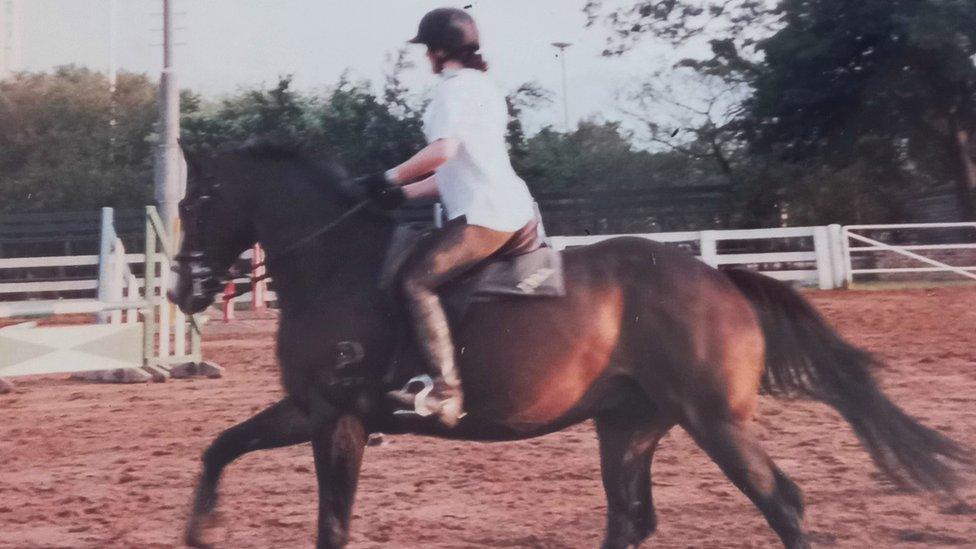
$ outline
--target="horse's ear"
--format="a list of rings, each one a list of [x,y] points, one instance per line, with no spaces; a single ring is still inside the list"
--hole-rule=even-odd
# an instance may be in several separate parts
[[[202,170],[200,160],[201,155],[199,151],[186,145],[183,140],[177,140],[185,161],[187,169],[187,181],[188,183],[202,176]]]

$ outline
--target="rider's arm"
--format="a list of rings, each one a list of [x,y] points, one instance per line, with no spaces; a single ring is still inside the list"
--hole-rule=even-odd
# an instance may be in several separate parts
[[[453,157],[457,152],[461,142],[454,138],[441,138],[431,143],[402,164],[385,173],[388,182],[398,184],[405,184],[434,171]]]
[[[409,200],[421,198],[436,198],[440,196],[435,178],[433,175],[416,182],[404,185],[403,188],[405,196]]]

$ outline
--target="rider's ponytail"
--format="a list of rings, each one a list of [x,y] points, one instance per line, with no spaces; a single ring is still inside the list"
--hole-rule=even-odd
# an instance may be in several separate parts
[[[462,46],[449,52],[437,52],[435,60],[436,65],[435,72],[440,72],[443,68],[445,62],[450,61],[456,61],[461,63],[464,68],[474,69],[479,71],[486,72],[488,68],[488,64],[483,57],[478,51],[479,45]]]
[[[484,72],[488,70],[488,64],[479,51],[479,47],[476,43],[475,45],[463,46],[448,56],[462,63],[465,68],[475,69]]]

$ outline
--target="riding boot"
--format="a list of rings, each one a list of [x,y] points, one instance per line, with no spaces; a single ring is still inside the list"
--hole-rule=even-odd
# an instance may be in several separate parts
[[[411,309],[414,327],[426,359],[433,368],[435,375],[433,388],[426,398],[427,409],[437,415],[439,420],[448,427],[454,427],[465,414],[463,410],[463,396],[456,366],[455,350],[445,312],[437,295],[432,293],[412,302]]]

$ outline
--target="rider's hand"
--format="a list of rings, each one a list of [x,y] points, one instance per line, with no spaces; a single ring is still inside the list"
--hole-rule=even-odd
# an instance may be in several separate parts
[[[398,208],[406,200],[406,196],[402,187],[387,181],[386,176],[384,172],[376,172],[376,173],[360,177],[355,180],[356,184],[363,188],[367,197],[375,204],[382,208],[390,210]]]

